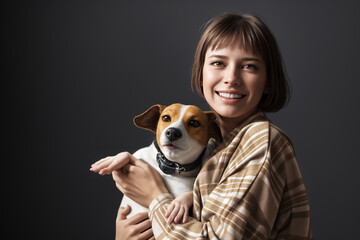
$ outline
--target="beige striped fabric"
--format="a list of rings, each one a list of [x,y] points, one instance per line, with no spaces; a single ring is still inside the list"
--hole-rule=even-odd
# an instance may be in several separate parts
[[[193,217],[186,224],[169,224],[164,216],[167,207],[174,198],[169,194],[164,194],[154,199],[149,208],[149,216],[152,222],[153,233],[156,239],[312,239],[309,205],[306,192],[296,160],[293,148],[289,139],[283,132],[268,121],[263,113],[256,113],[240,126],[233,130],[216,150],[214,155],[207,161],[197,178],[194,185]]]

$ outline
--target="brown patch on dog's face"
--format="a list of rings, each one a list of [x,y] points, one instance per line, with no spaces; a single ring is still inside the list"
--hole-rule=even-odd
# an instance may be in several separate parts
[[[194,106],[189,106],[184,115],[184,116],[182,120],[185,127],[190,137],[196,140],[200,145],[204,146],[207,144],[209,137],[210,139],[210,134],[209,129],[210,131],[209,121],[207,115],[201,110],[198,107]]]
[[[159,144],[160,144],[160,136],[163,131],[171,124],[174,122],[178,121],[178,120],[180,116],[182,104],[172,104],[164,109],[161,114],[159,118],[159,119],[156,131],[156,139]]]
[[[161,114],[158,121],[156,132],[156,139],[159,145],[161,145],[160,140],[161,134],[172,124],[176,122],[181,121],[181,123],[184,127],[190,137],[196,141],[202,146],[206,146],[208,141],[211,136],[210,130],[210,120],[206,113],[201,110],[195,106],[185,106],[181,104],[172,104],[164,109]],[[186,110],[183,108],[187,108]]]

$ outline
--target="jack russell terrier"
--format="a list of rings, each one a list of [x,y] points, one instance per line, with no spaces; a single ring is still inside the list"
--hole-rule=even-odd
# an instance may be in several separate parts
[[[216,115],[212,112],[202,112],[199,107],[179,104],[173,104],[167,107],[160,105],[154,105],[142,114],[134,117],[134,123],[137,127],[149,130],[156,133],[156,140],[150,146],[140,149],[133,154],[133,156],[146,162],[156,169],[162,177],[166,187],[173,196],[176,197],[183,193],[192,191],[195,179],[205,161],[214,149],[215,141],[219,135],[215,121]],[[148,209],[138,204],[124,195],[120,206],[126,206],[128,203],[131,207],[131,213],[126,217],[130,217],[138,213],[147,211]]]

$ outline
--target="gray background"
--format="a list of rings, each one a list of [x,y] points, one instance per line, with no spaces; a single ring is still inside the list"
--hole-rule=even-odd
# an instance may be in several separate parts
[[[2,171],[1,178],[3,234],[10,234],[9,240],[27,237],[34,239],[113,239],[116,211],[122,195],[116,188],[110,176],[100,176],[89,171],[90,164],[103,157],[126,150],[131,152],[150,143],[153,138],[153,134],[133,127],[132,118],[154,103],[169,104],[175,102],[197,105],[207,110],[206,103],[190,89],[190,73],[194,51],[201,33],[200,28],[210,18],[226,11],[236,11],[256,14],[266,22],[278,40],[292,85],[293,93],[289,106],[278,113],[269,115],[273,122],[286,131],[293,141],[310,200],[313,230],[316,239],[354,239],[358,235],[359,197],[359,108],[358,100],[360,64],[359,5],[352,1],[112,1],[18,1],[2,2],[2,51],[3,67],[1,88],[3,128],[1,154]]]

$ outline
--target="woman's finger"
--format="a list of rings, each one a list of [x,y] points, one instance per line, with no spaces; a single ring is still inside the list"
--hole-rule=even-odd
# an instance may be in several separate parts
[[[190,210],[186,209],[185,210],[183,217],[182,223],[186,223],[188,219],[188,213],[189,211]]]
[[[175,207],[175,204],[172,202],[169,206],[166,213],[165,214],[166,219],[168,216],[169,218],[170,213],[172,212]]]
[[[98,166],[103,163],[108,161],[112,161],[113,160],[115,156],[110,156],[103,158],[100,160],[91,165],[92,167],[97,166]]]
[[[142,171],[141,167],[137,166],[138,165],[133,165],[129,163],[125,165],[122,169],[126,171],[125,172],[128,174],[129,173],[135,173],[137,171]],[[132,177],[136,177],[135,175],[131,174],[130,175],[126,175],[127,179],[130,179]],[[136,173],[138,174],[141,172]]]
[[[139,235],[139,239],[156,239],[154,238],[153,237],[153,233],[152,228],[150,228],[146,230],[140,234]]]
[[[131,172],[131,173],[135,172],[135,171],[148,166],[148,164],[144,163],[143,164],[145,165],[133,164],[134,162],[129,161],[129,163],[124,166],[123,169],[127,170],[125,171],[129,173]],[[143,162],[140,160],[138,160],[138,162]]]
[[[134,168],[133,169],[134,166],[130,164],[126,164],[123,168],[123,169],[127,170],[125,171],[129,173],[131,169],[133,172]]]
[[[143,213],[139,213],[135,215],[128,219],[129,220],[129,224],[133,225],[143,221],[146,219],[148,219],[148,213],[146,212],[141,212]],[[145,230],[144,228],[143,230]],[[151,227],[151,224],[150,225]]]
[[[92,165],[90,169],[92,171],[97,172],[101,169],[109,165],[111,162],[112,161],[110,157],[107,157],[107,158],[95,163],[95,164]]]
[[[180,219],[182,219],[184,212],[185,211],[183,207],[181,207],[178,212],[175,218],[174,217],[174,222],[177,223],[178,223]]]
[[[128,163],[129,159],[125,157],[123,158],[118,158],[111,162],[104,170],[106,170],[107,173],[109,173],[115,170],[119,170],[123,168],[125,164],[126,165]]]
[[[171,223],[173,221],[177,214],[179,210],[179,206],[177,205],[176,205],[169,217],[168,219],[168,223]]]
[[[108,170],[112,171],[116,168],[120,169],[121,168],[129,162],[132,156],[130,153],[126,152],[123,152],[116,155],[117,156],[107,157],[105,158],[100,160],[92,165],[91,168],[93,170],[98,169],[102,169],[106,167],[110,168]]]
[[[92,167],[95,166],[96,166],[109,159],[110,158],[112,157],[106,157],[102,159],[100,159],[100,160],[96,162],[91,165]]]
[[[135,226],[136,232],[141,233],[145,231],[151,227],[151,221],[148,219],[145,220],[139,223]]]
[[[130,205],[127,204],[125,207],[123,206],[120,207],[118,211],[118,219],[123,220],[125,220],[131,209]]]
[[[110,166],[113,162],[113,160],[111,159],[107,159],[109,160],[105,161],[96,167],[96,168],[100,175],[110,174],[112,172],[108,170],[109,164]]]

